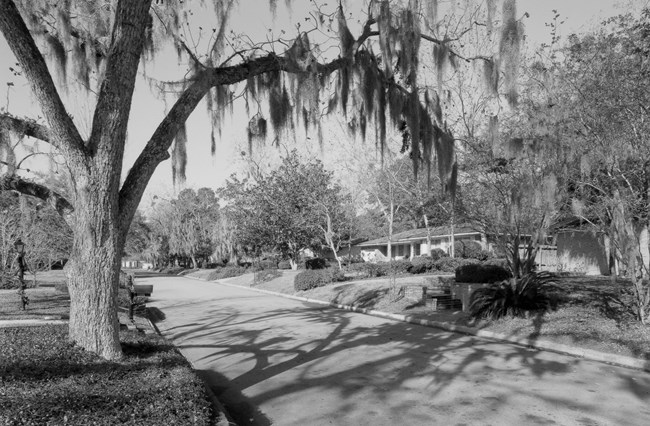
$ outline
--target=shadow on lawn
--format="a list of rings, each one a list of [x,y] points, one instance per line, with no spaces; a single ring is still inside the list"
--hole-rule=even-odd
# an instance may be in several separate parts
[[[259,315],[233,307],[225,300],[208,307],[188,325],[165,330],[181,350],[200,350],[208,354],[193,362],[204,363],[228,358],[224,365],[246,363],[247,370],[229,379],[211,370],[199,370],[199,374],[207,380],[217,397],[240,425],[270,425],[270,421],[258,408],[262,403],[312,390],[333,389],[349,404],[338,410],[341,416],[352,410],[357,396],[370,392],[380,400],[391,401],[393,391],[418,378],[429,377],[433,385],[425,389],[429,398],[444,397],[446,389],[458,380],[474,381],[477,387],[486,382],[498,381],[499,375],[532,376],[539,379],[570,373],[581,360],[572,358],[559,363],[546,353],[518,346],[501,344],[410,324],[395,322],[383,322],[371,327],[361,327],[351,324],[351,313],[307,304],[290,309],[271,309]],[[534,396],[570,409],[594,410],[597,406],[548,395]],[[625,377],[625,388],[647,402],[650,392],[650,380],[636,380],[632,383]],[[504,396],[492,401],[493,408],[509,404],[509,397],[515,399],[522,389],[510,383],[503,383]],[[291,327],[315,325],[325,331],[305,340],[297,338]],[[349,352],[354,349],[367,351],[367,358],[360,362],[347,359]],[[409,410],[413,402],[406,401],[391,408],[398,412]],[[251,400],[243,394],[254,386],[258,390]],[[470,406],[484,390],[474,390],[476,396],[467,396]],[[287,380],[283,373],[299,374],[296,380]],[[533,319],[540,329],[544,318],[540,316]],[[271,387],[269,380],[278,379]]]

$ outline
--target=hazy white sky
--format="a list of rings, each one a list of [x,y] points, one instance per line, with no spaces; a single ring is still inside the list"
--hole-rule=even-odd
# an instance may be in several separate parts
[[[216,158],[210,155],[210,137],[204,105],[200,105],[188,122],[189,147],[188,152],[187,187],[207,186],[215,188],[221,185],[228,176],[240,167],[239,148],[246,145],[246,131],[239,111],[236,126],[225,126],[226,130],[218,144]],[[644,6],[649,6],[650,0],[518,0],[518,15],[528,12],[530,16],[525,21],[526,34],[529,42],[535,44],[550,41],[549,30],[545,24],[551,21],[554,15],[553,9],[557,10],[564,21],[560,33],[565,36],[573,32],[581,32],[594,27],[604,18],[629,10],[637,13]],[[274,22],[268,10],[268,0],[242,0],[239,12],[232,17],[231,25],[236,32],[246,32],[254,40],[263,40],[272,26],[275,34],[282,28],[290,34],[297,32],[289,21],[300,22],[306,15],[306,9],[300,10],[310,2],[295,0],[291,19],[284,19],[283,2],[278,1],[278,17]],[[148,86],[144,83],[137,86],[132,109],[132,118],[129,128],[129,138],[124,168],[126,172],[164,114],[164,104],[150,95]],[[2,37],[0,37],[0,107],[6,107],[9,103],[9,109],[13,114],[34,117],[38,114],[25,81],[12,75],[8,68],[15,62]],[[154,194],[171,194],[171,168],[169,162],[160,165],[150,184],[149,197]],[[77,99],[71,109],[78,110],[91,110],[92,106]],[[90,118],[77,117],[80,127],[88,127]],[[357,0],[347,0],[350,8],[362,3]],[[156,64],[155,73],[161,72],[166,65]],[[13,82],[14,86],[8,87],[7,82]]]

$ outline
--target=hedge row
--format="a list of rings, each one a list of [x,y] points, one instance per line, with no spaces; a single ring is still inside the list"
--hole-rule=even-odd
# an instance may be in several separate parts
[[[368,278],[404,274],[408,273],[417,274],[432,272],[454,273],[457,268],[462,265],[478,263],[480,261],[473,259],[467,259],[443,257],[436,260],[431,257],[424,256],[422,257],[416,257],[411,260],[397,260],[388,262],[368,263],[359,263],[346,266],[346,271],[353,272],[358,276]]]
[[[304,291],[323,286],[333,282],[344,281],[345,277],[343,271],[336,268],[332,268],[330,269],[307,269],[297,274],[294,278],[294,287],[295,291]]]

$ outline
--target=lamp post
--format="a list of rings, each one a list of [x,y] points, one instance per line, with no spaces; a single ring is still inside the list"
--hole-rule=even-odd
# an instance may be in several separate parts
[[[25,265],[24,257],[25,251],[25,245],[20,238],[14,242],[14,247],[17,253],[18,271],[18,277],[20,285],[18,292],[21,296],[22,310],[25,310],[26,306],[29,302],[28,298],[25,291],[25,283],[24,279]]]

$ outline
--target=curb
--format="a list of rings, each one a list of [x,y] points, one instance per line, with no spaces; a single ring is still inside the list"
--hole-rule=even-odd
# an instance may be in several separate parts
[[[514,337],[495,332],[418,318],[408,315],[396,314],[329,302],[265,290],[214,281],[209,281],[198,278],[186,277],[186,278],[249,290],[257,292],[310,303],[328,306],[340,309],[393,320],[469,335],[475,336],[487,339],[505,342],[531,348],[568,355],[587,360],[650,372],[650,360],[646,360],[625,356],[601,352],[589,349],[571,346],[544,340],[520,337]]]

